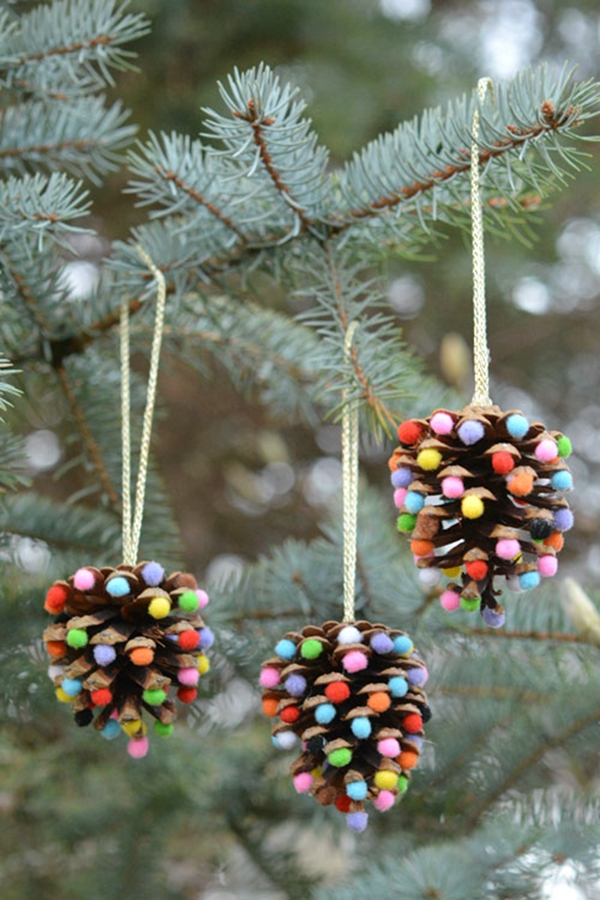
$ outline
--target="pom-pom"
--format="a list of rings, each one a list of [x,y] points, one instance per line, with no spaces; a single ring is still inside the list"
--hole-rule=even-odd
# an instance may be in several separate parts
[[[411,470],[407,468],[400,467],[400,468],[394,470],[391,475],[391,482],[394,488],[398,489],[403,488],[407,488],[413,480],[413,476]]]
[[[357,833],[362,833],[367,828],[368,822],[368,813],[361,811],[354,811],[348,813],[346,820],[347,825],[349,829]]]
[[[192,612],[199,608],[199,599],[196,591],[190,590],[186,590],[178,599],[178,607],[185,612],[191,613]]]
[[[556,567],[556,560],[538,563],[538,557],[555,557],[562,547],[563,533],[573,526],[573,516],[562,493],[571,489],[573,480],[564,460],[571,450],[570,441],[557,432],[549,432],[541,423],[530,423],[521,412],[502,412],[497,406],[470,406],[459,412],[435,411],[429,419],[418,420],[418,435],[395,450],[389,467],[411,473],[397,518],[398,531],[409,536],[411,550],[426,586],[436,585],[432,572],[439,571],[453,583],[440,586],[440,602],[444,609],[480,610],[489,625],[504,621],[504,611],[498,600],[503,584],[522,591],[533,587]]]
[[[300,648],[300,654],[305,659],[312,660],[318,658],[321,654],[323,649],[321,642],[315,639],[311,639],[309,638],[303,642]]]
[[[296,645],[293,640],[286,639],[282,639],[275,645],[275,653],[283,659],[288,660],[294,658],[296,651]]]
[[[408,444],[410,445],[415,443],[421,435],[421,426],[416,422],[408,420],[401,423],[398,428],[398,438],[401,443]]]
[[[482,618],[487,625],[493,628],[501,627],[505,621],[505,614],[498,609],[500,608],[493,609],[486,606],[482,611]]]
[[[376,627],[365,621],[341,624],[330,621],[321,626],[310,625],[293,637],[294,655],[285,637],[275,646],[284,652],[262,664],[263,710],[271,718],[273,744],[280,749],[289,749],[299,737],[302,742],[301,753],[291,767],[295,790],[301,793],[309,793],[324,805],[332,804],[348,817],[364,811],[364,803],[370,798],[381,812],[392,805],[400,780],[416,765],[420,749],[418,738],[430,713],[422,687],[427,679],[427,671],[408,636],[378,623]],[[307,656],[301,651],[313,642],[320,647],[319,655]],[[269,670],[276,673],[272,683],[264,684],[264,673]],[[406,769],[398,762],[402,752],[408,752]],[[402,747],[408,738],[408,751]]]
[[[154,720],[154,730],[159,736],[164,737],[169,737],[173,732],[175,726],[171,723],[164,723],[159,720]]]
[[[541,576],[546,577],[551,577],[556,574],[558,567],[558,561],[554,555],[544,555],[539,558],[538,563],[538,571]]]
[[[395,801],[395,794],[387,790],[381,790],[373,802],[374,807],[379,811],[384,812],[393,806]]]
[[[262,687],[267,688],[272,688],[279,684],[280,680],[280,673],[278,669],[266,665],[261,671],[259,680]]]
[[[174,573],[168,576],[157,562],[142,562],[135,566],[121,564],[117,568],[84,566],[64,581],[55,582],[47,592],[45,607],[60,618],[44,631],[44,642],[49,655],[58,663],[52,669],[57,699],[71,704],[76,724],[86,725],[93,721],[95,729],[108,740],[124,732],[133,740],[128,749],[133,758],[141,758],[147,751],[146,724],[143,716],[152,715],[168,735],[176,716],[176,703],[168,697],[171,688],[182,703],[192,702],[197,696],[195,684],[209,666],[208,656],[191,652],[208,648],[215,639],[197,611],[201,601],[196,592],[196,579],[187,573]],[[181,601],[188,593],[193,601],[187,611]]]

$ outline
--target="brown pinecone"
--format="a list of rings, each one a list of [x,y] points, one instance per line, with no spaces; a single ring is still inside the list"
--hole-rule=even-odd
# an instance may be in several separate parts
[[[172,731],[177,712],[175,703],[168,695],[171,686],[177,687],[177,698],[183,703],[191,703],[197,696],[196,685],[200,676],[209,670],[209,662],[203,651],[213,644],[213,635],[197,611],[208,603],[208,595],[199,589],[193,574],[177,572],[168,576],[157,562],[141,562],[135,567],[123,564],[116,567],[82,567],[66,581],[55,581],[46,594],[45,609],[56,616],[55,622],[44,630],[44,639],[47,650],[53,661],[49,673],[54,682],[58,700],[72,704],[76,723],[81,726],[92,724],[109,740],[123,731],[130,737],[128,752],[135,758],[145,757],[148,747],[143,712],[153,717],[155,732],[167,737]]]
[[[427,671],[422,660],[415,655],[412,641],[403,632],[365,621],[346,623],[329,621],[320,626],[308,625],[299,633],[290,632],[276,644],[274,657],[263,663],[260,679],[263,690],[263,712],[276,720],[272,727],[273,742],[278,748],[289,749],[301,738],[303,750],[291,767],[295,789],[300,793],[310,793],[323,805],[334,803],[339,810],[347,814],[347,823],[352,830],[363,831],[368,821],[363,802],[369,798],[380,812],[390,808],[398,795],[406,790],[412,768],[417,764],[422,742],[423,724],[431,717],[423,687],[427,679]]]
[[[439,409],[426,419],[407,420],[398,427],[400,445],[390,459],[395,504],[399,507],[398,530],[411,536],[411,549],[421,570],[441,569],[451,580],[439,599],[446,610],[480,608],[485,622],[496,628],[504,623],[504,611],[495,598],[502,593],[495,583],[503,577],[513,590],[526,590],[538,585],[542,577],[554,575],[557,568],[556,556],[563,545],[563,532],[573,526],[573,516],[562,494],[572,488],[572,478],[564,459],[571,454],[571,443],[565,435],[555,431],[548,432],[540,422],[529,423],[520,411],[503,412],[496,406],[484,407],[468,406],[458,413]]]

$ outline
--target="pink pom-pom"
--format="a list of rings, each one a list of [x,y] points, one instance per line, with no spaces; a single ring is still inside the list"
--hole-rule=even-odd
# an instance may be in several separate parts
[[[190,667],[181,668],[177,674],[177,678],[179,683],[189,687],[194,686],[198,683],[200,675],[199,671],[196,668]]]
[[[397,508],[401,508],[404,502],[407,492],[407,488],[399,488],[394,491],[393,500],[394,498],[394,503]]]
[[[440,597],[440,604],[447,612],[452,612],[458,609],[460,605],[460,596],[456,591],[450,590],[445,590]]]
[[[545,438],[535,447],[535,456],[542,462],[548,462],[557,458],[558,454],[558,444],[551,438]]]
[[[314,780],[313,775],[309,772],[301,772],[293,777],[293,782],[295,790],[299,793],[308,793]]]
[[[73,584],[76,589],[84,592],[89,590],[95,585],[95,578],[94,574],[90,569],[84,568],[79,568],[73,576]]]
[[[430,426],[435,433],[439,435],[446,435],[451,432],[454,424],[452,417],[448,413],[442,412],[438,412],[433,415],[430,421]]]
[[[380,790],[379,794],[373,801],[374,807],[379,811],[383,812],[389,809],[394,805],[395,799],[395,795],[391,791],[385,790]]]
[[[209,601],[209,597],[205,590],[200,589],[196,589],[195,593],[198,598],[199,602],[199,608],[202,609],[208,605]]]
[[[259,681],[262,687],[267,688],[272,688],[276,686],[280,683],[280,674],[277,668],[266,666],[261,671]]]
[[[346,671],[350,673],[354,673],[366,669],[368,665],[368,658],[362,651],[354,650],[346,654],[343,659],[343,666]]]
[[[549,554],[540,557],[538,560],[538,571],[541,576],[546,577],[551,577],[556,574],[558,567],[558,561],[555,556]]]
[[[127,747],[127,751],[130,756],[135,759],[139,759],[144,757],[147,755],[149,747],[148,737],[144,736],[140,738],[129,740]]]
[[[401,750],[399,742],[394,738],[385,738],[377,742],[377,751],[383,756],[389,758],[395,758],[400,754]]]
[[[521,548],[520,542],[515,539],[502,539],[496,542],[495,553],[501,559],[510,560],[517,556],[520,552]]]
[[[448,498],[454,499],[462,496],[464,492],[464,484],[461,478],[454,476],[448,476],[442,480],[442,493]]]

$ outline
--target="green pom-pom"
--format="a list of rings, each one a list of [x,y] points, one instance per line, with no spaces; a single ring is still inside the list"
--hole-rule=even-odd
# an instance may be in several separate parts
[[[301,656],[307,659],[315,659],[319,657],[323,650],[323,645],[319,640],[313,639],[308,639],[303,642],[300,650]]]
[[[475,611],[480,607],[481,599],[480,597],[472,598],[461,597],[460,602],[460,607],[465,610],[470,611]]]
[[[66,642],[71,648],[80,649],[84,647],[88,644],[88,635],[84,629],[75,628],[68,631],[66,638]]]
[[[417,516],[412,514],[406,513],[402,513],[397,520],[397,530],[403,533],[408,533],[412,532],[416,524]]]
[[[174,729],[174,725],[172,723],[168,724],[163,723],[157,719],[154,723],[154,731],[159,735],[163,737],[167,737],[171,735]]]
[[[143,701],[149,705],[154,706],[159,706],[167,699],[167,693],[162,689],[156,689],[152,690],[143,690],[142,697]]]
[[[561,435],[557,440],[558,451],[558,455],[563,458],[566,458],[570,456],[572,452],[572,444],[569,438],[565,435]]]
[[[348,748],[339,748],[330,753],[327,758],[329,763],[333,766],[340,768],[349,764],[352,759],[352,751]]]
[[[397,789],[399,793],[403,793],[407,790],[409,782],[408,778],[404,775],[401,774],[398,779]]]
[[[199,607],[199,598],[193,590],[187,590],[179,597],[178,602],[179,608],[186,612],[193,612]]]

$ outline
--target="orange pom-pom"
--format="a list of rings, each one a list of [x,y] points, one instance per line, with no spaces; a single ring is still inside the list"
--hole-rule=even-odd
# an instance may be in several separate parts
[[[58,615],[63,611],[68,595],[68,591],[65,586],[55,584],[47,591],[44,604],[44,609],[51,614]]]
[[[276,716],[277,712],[278,700],[274,698],[267,698],[262,701],[262,711],[264,715],[271,718]]]
[[[415,767],[419,760],[419,756],[418,752],[406,750],[404,751],[397,757],[397,761],[403,770],[407,771]]]
[[[367,704],[370,708],[376,712],[381,713],[385,712],[391,706],[391,698],[387,693],[380,691],[370,694]]]
[[[564,536],[559,532],[557,531],[552,533],[549,537],[544,540],[544,545],[548,546],[555,550],[558,554],[563,547],[564,543]]]
[[[67,647],[66,642],[62,641],[48,641],[45,645],[47,651],[50,656],[54,658],[58,658],[62,657],[66,653]]]
[[[511,477],[508,481],[507,486],[510,493],[518,497],[524,497],[530,494],[533,488],[534,481],[534,477],[532,474],[525,472],[521,472]]]
[[[434,545],[431,541],[423,540],[413,540],[410,544],[411,551],[415,556],[422,557],[427,557],[434,551]]]
[[[150,664],[154,658],[154,652],[152,648],[146,647],[136,647],[130,652],[129,657],[132,663],[137,666],[145,666]]]

